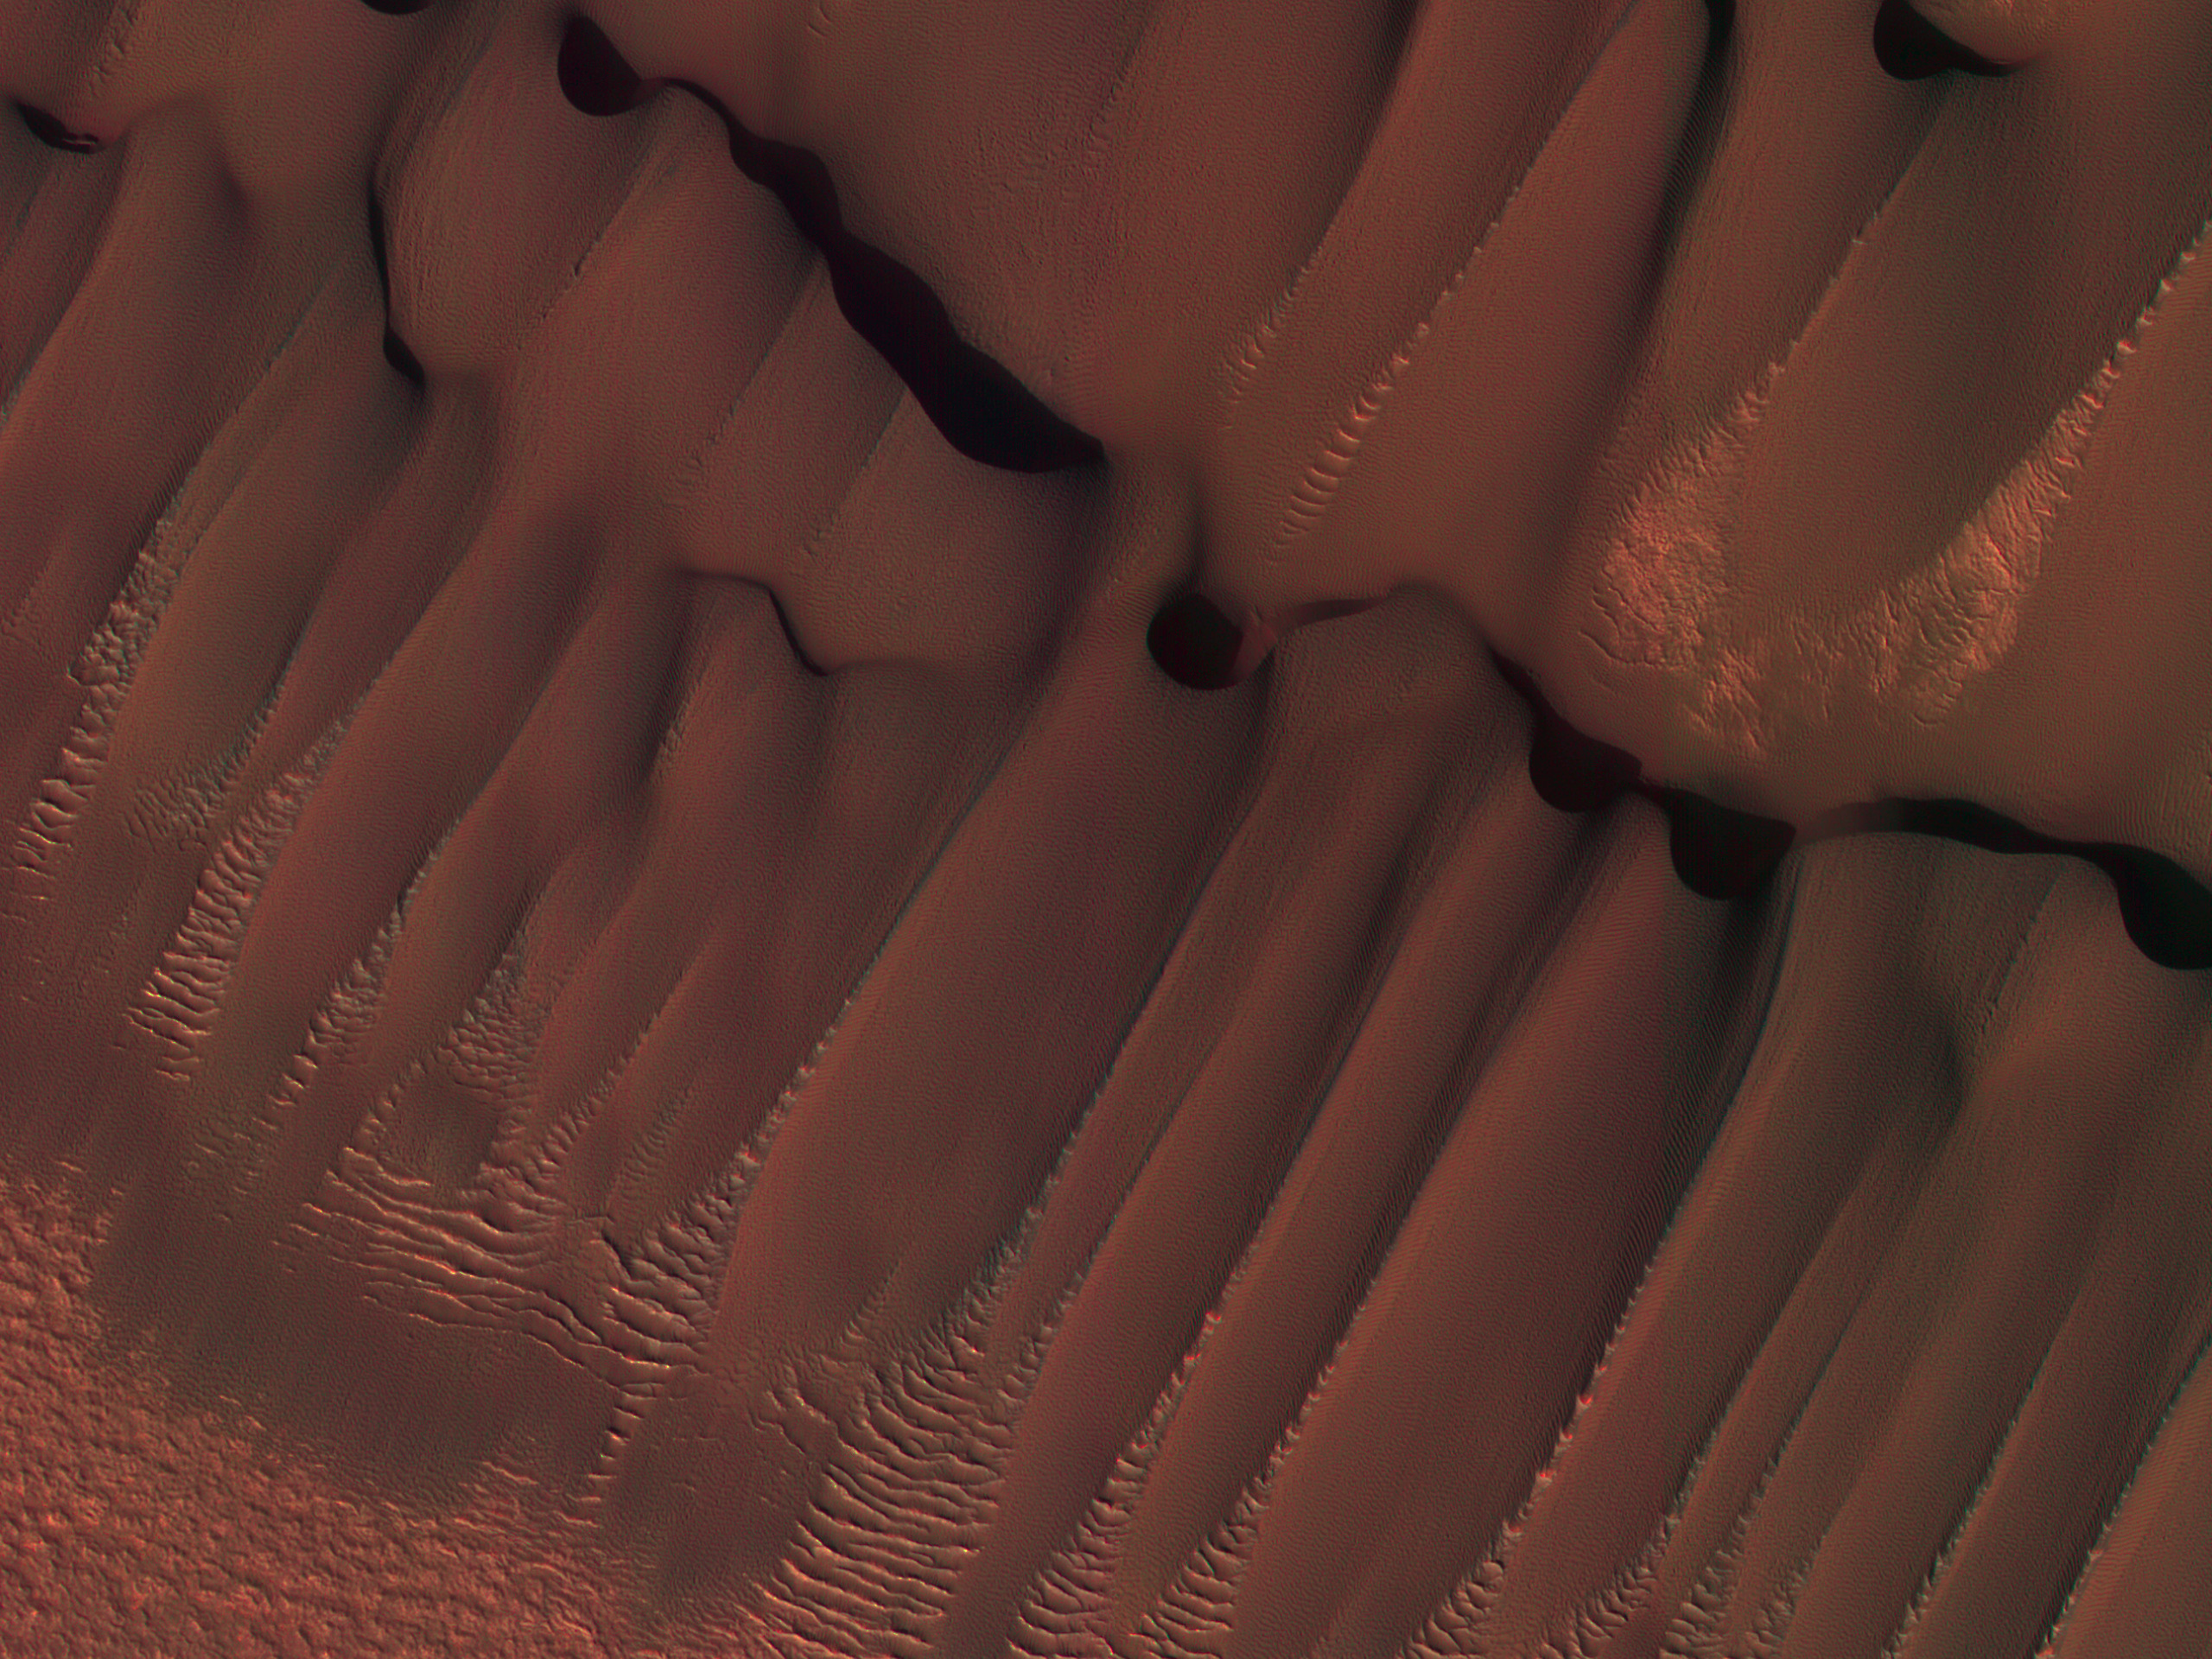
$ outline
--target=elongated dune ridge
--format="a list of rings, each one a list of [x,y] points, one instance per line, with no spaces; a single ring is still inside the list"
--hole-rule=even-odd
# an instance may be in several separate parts
[[[2182,0],[0,0],[0,1654],[1187,1659],[2204,1659],[2212,1650],[2212,12]]]

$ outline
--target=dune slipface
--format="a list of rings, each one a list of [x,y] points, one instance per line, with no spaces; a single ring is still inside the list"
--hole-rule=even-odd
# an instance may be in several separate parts
[[[2212,24],[2195,0],[1510,0],[925,6],[901,0],[0,0],[0,797],[14,823],[0,923],[0,1649],[11,1655],[475,1653],[2138,1659],[2212,1651]]]

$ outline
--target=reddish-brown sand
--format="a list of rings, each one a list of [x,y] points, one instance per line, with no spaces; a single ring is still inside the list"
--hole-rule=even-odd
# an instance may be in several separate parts
[[[2203,1659],[2212,1643],[2212,14],[2189,0],[0,0],[0,802],[13,819],[0,917],[0,1656],[686,1655],[1605,1659]]]

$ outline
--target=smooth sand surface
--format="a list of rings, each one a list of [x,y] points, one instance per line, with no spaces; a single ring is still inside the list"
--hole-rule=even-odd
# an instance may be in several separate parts
[[[2198,0],[1220,0],[929,6],[898,0],[0,0],[0,760],[10,834],[0,950],[0,1647],[10,1655],[1543,1656],[1545,1659],[2190,1659],[2212,1641],[2212,25]]]

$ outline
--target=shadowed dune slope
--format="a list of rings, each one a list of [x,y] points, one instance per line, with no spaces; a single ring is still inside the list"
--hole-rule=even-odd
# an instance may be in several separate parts
[[[2113,1659],[2212,1653],[2212,982],[2146,906],[2212,877],[2204,390],[2212,32],[2192,5],[1796,0],[925,7],[903,0],[609,0],[586,16],[531,0],[0,0],[0,1649],[10,1655],[690,1654]]]

